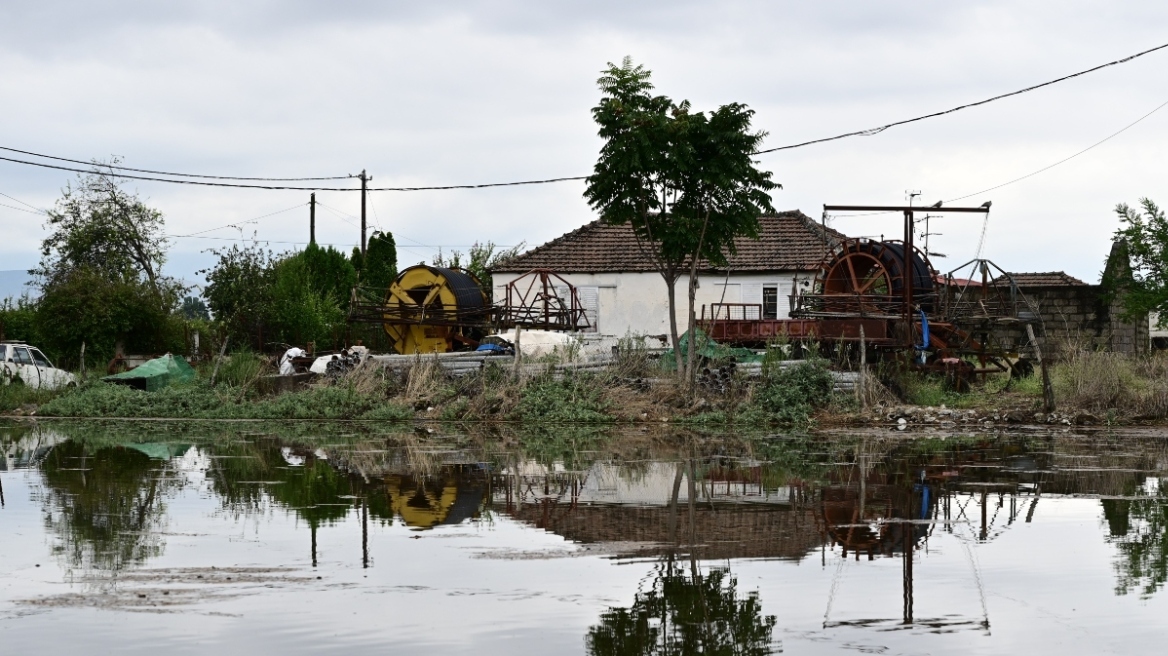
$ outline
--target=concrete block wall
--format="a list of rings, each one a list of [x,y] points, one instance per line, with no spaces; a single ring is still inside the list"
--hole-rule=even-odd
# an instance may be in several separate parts
[[[1036,309],[1040,321],[1036,323],[1035,328],[1044,349],[1054,355],[1069,346],[1080,346],[1126,353],[1144,352],[1149,346],[1148,323],[1146,317],[1130,323],[1122,320],[1122,310],[1118,298],[1108,302],[1100,285],[1081,286],[1022,288],[1021,291]]]

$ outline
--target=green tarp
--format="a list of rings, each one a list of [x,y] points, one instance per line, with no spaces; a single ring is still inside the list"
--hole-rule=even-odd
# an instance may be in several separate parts
[[[762,362],[763,355],[746,348],[726,346],[713,340],[700,328],[695,328],[697,355],[716,362],[723,362],[733,358],[739,363],[752,362]],[[673,369],[676,365],[672,349],[668,349],[662,356],[661,362],[666,369]],[[680,350],[684,358],[688,352],[690,336],[687,331],[679,339]]]
[[[107,382],[127,385],[147,391],[153,391],[174,383],[191,381],[195,378],[196,372],[184,359],[168,354],[160,357],[149,361],[131,370],[102,378]]]

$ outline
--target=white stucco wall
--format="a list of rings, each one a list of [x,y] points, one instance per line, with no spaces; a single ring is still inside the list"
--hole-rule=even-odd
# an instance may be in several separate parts
[[[582,300],[594,289],[598,301],[597,314],[598,333],[619,336],[629,334],[658,335],[669,333],[667,290],[663,280],[658,273],[598,273],[594,274],[560,274],[579,290]],[[813,274],[809,272],[778,271],[761,273],[700,276],[695,308],[700,319],[703,305],[715,303],[762,303],[763,287],[774,285],[778,291],[777,318],[787,318],[789,314],[789,298],[797,280],[809,282]],[[679,329],[683,331],[687,306],[686,296],[687,280],[683,277],[676,285]],[[506,286],[522,274],[494,273],[494,299],[499,302],[504,298]]]

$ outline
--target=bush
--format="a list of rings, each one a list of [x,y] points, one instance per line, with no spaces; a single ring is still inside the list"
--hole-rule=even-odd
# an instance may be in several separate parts
[[[792,366],[781,367],[777,366],[767,368],[762,380],[754,391],[753,404],[768,415],[772,422],[786,425],[807,424],[814,410],[824,406],[830,401],[834,385],[834,378],[828,369],[826,361],[821,359],[811,359]]]
[[[46,416],[78,417],[232,419],[298,419],[311,420],[334,419],[364,419],[398,421],[412,419],[413,411],[400,404],[386,401],[378,396],[359,393],[350,386],[321,386],[254,401],[247,401],[239,389],[221,385],[213,387],[199,380],[193,384],[171,386],[152,392],[146,392],[125,386],[98,382],[83,386],[75,392],[60,396],[41,407],[39,413]]]
[[[596,423],[614,421],[614,417],[609,413],[610,405],[603,397],[603,386],[594,376],[583,374],[565,374],[559,381],[549,376],[532,381],[523,389],[514,414],[516,418],[527,421]]]

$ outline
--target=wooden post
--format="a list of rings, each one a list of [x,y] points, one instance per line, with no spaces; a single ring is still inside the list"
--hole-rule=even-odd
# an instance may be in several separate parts
[[[521,345],[520,341],[522,328],[517,323],[516,328],[514,346],[513,370],[515,374],[518,374],[521,363]]]
[[[229,335],[226,335],[223,342],[217,359],[216,360],[210,382],[212,386],[214,385],[221,362],[225,354],[225,352],[229,339]]]
[[[866,411],[868,408],[868,402],[866,394],[866,339],[864,326],[861,324],[859,329],[860,335],[860,366],[859,375],[857,381],[857,392],[860,398],[862,408]]]
[[[1041,369],[1044,406],[1044,411],[1048,413],[1055,411],[1055,402],[1048,369],[1046,361],[1042,355],[1041,350],[1034,333],[1032,325],[1028,323],[1026,326],[1028,336],[1035,349],[1035,353]]]

